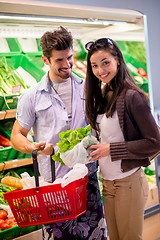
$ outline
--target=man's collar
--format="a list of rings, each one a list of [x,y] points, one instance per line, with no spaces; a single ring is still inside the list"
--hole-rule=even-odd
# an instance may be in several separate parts
[[[47,92],[49,92],[51,85],[50,87],[48,72],[42,77],[42,78],[40,82],[39,81],[39,85],[38,90],[42,91],[43,90]]]
[[[42,91],[43,90],[47,92],[49,92],[51,87],[49,79],[49,76],[48,71],[42,78],[40,82],[39,83],[38,90]],[[78,76],[74,73],[72,71],[71,75],[71,79],[75,81],[76,83],[81,84],[83,83],[83,79]]]

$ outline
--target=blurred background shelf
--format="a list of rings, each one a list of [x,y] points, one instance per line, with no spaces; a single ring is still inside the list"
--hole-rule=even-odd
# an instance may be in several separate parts
[[[2,163],[0,163],[0,171],[9,169],[16,168],[28,165],[33,164],[33,159],[31,158],[25,158],[23,159],[15,159],[10,161],[6,161]]]
[[[16,117],[16,113],[17,109],[10,109],[12,110],[0,111],[0,120],[8,119],[11,118],[15,118]]]

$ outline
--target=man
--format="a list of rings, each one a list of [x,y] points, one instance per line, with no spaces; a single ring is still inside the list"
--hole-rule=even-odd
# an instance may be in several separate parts
[[[40,147],[44,149],[39,152],[39,172],[45,179],[45,181],[51,181],[51,171],[50,154],[52,154],[53,148],[56,153],[59,150],[55,143],[59,142],[59,134],[60,132],[85,126],[84,100],[83,91],[84,83],[83,79],[72,73],[73,59],[73,39],[71,33],[66,30],[68,29],[61,27],[53,32],[47,32],[42,36],[40,44],[42,48],[43,55],[42,58],[44,63],[49,66],[49,71],[41,80],[37,85],[25,91],[21,96],[18,103],[16,120],[12,131],[11,140],[13,148],[24,153],[30,153],[35,149]],[[76,219],[59,223],[48,224],[43,226],[43,239],[67,239],[71,240],[78,239],[95,239],[95,234],[99,240],[106,239],[105,234],[105,227],[103,215],[103,209],[97,181],[97,170],[94,162],[87,165],[89,172],[89,182],[87,185],[87,212]],[[55,162],[55,171],[56,178],[63,177],[70,169],[66,166],[62,166],[59,162]],[[31,128],[33,128],[34,136],[36,143],[35,145],[27,139],[27,135]]]

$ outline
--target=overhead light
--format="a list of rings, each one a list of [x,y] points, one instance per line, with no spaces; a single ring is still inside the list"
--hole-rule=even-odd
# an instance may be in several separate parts
[[[15,20],[26,21],[43,22],[48,22],[65,23],[69,23],[93,25],[105,25],[105,26],[110,24],[117,23],[126,23],[128,22],[118,21],[119,22],[115,21],[104,20],[94,19],[90,19],[72,18],[62,17],[56,18],[58,17],[44,16],[27,15],[19,14],[9,14],[5,13],[7,14],[0,14],[0,19],[5,20]]]

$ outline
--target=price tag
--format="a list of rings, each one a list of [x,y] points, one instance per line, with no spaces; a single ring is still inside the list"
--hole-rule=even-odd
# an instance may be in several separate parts
[[[21,88],[21,84],[17,85],[12,86],[12,93],[20,93]]]

